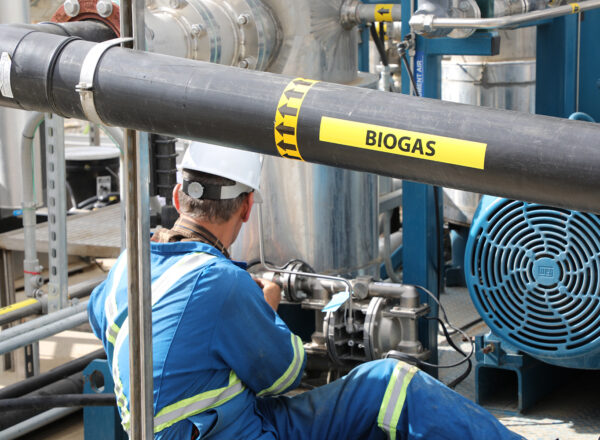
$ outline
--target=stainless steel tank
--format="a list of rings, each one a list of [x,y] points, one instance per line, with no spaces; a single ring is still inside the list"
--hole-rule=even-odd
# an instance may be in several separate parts
[[[22,199],[21,188],[21,175],[20,148],[21,136],[28,112],[0,107],[0,208],[10,210],[20,208]],[[0,23],[29,23],[29,0],[20,0],[18,1],[0,1]],[[36,194],[41,198],[41,185],[38,185]],[[39,168],[39,155],[37,163]],[[38,178],[40,173],[35,173]],[[7,215],[12,215],[9,210]],[[38,184],[41,179],[37,178]]]
[[[356,274],[378,262],[378,239],[377,222],[378,212],[377,177],[373,175],[283,159],[269,157],[265,158],[261,188],[264,200],[263,215],[266,259],[274,264],[280,265],[293,258],[302,259],[320,273]],[[357,32],[344,30],[339,23],[340,0],[306,0],[291,2],[265,0],[277,19],[283,32],[280,49],[268,71],[332,82],[365,85],[365,80],[357,75]],[[250,261],[258,259],[257,233],[258,224],[255,213],[232,248],[233,257]]]
[[[500,54],[492,57],[453,56],[442,61],[442,99],[455,102],[534,113],[535,109],[536,53],[536,28],[522,28],[517,30],[500,31],[501,43]],[[447,188],[444,191],[444,216],[447,221],[457,224],[469,225],[472,221],[474,213],[479,203],[481,195]]]

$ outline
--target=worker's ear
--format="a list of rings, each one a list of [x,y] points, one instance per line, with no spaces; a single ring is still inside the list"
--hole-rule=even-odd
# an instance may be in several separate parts
[[[243,206],[242,213],[242,220],[244,223],[248,221],[250,217],[251,211],[254,201],[254,193],[252,192],[248,194],[248,195],[245,199],[242,206]]]
[[[180,213],[180,209],[179,192],[181,185],[179,182],[174,188],[173,191],[172,200],[173,198],[173,204],[176,209],[178,213]]]

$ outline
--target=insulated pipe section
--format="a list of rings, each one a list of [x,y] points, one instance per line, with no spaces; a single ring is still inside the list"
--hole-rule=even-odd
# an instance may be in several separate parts
[[[577,3],[572,3],[565,5],[516,15],[492,18],[456,18],[440,17],[429,14],[416,14],[412,16],[409,22],[411,30],[421,35],[428,36],[437,30],[442,29],[496,29],[512,27],[529,23],[540,20],[549,19],[566,15],[575,14],[600,7],[600,0],[588,0]]]
[[[597,173],[600,168],[599,126],[595,124],[407,96],[245,70],[113,47],[99,60],[93,85],[95,109],[105,123],[146,131],[216,143],[266,154],[368,172],[420,182],[600,214],[600,180]],[[94,44],[80,40],[67,42],[66,38],[26,31],[17,27],[1,26],[0,31],[0,52],[6,52],[3,70],[10,69],[10,87],[14,99],[4,94],[0,104],[32,110],[55,112],[66,117],[85,118],[79,94],[75,92],[84,59]]]

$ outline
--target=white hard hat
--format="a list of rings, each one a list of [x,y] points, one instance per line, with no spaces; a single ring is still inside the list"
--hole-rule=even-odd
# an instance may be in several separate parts
[[[234,198],[243,193],[254,190],[255,202],[260,203],[262,199],[260,192],[260,186],[262,163],[262,155],[255,153],[197,141],[191,143],[184,155],[180,168],[198,171],[226,178],[236,182],[236,186],[222,186],[221,196],[216,199],[229,199]],[[190,194],[184,187],[185,192],[196,198],[200,198],[204,192],[204,188],[197,181],[188,186],[192,190]]]

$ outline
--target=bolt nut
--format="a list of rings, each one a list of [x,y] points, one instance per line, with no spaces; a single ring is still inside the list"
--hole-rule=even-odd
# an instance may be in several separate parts
[[[464,0],[459,3],[459,9],[464,12],[468,11],[470,9],[470,5],[468,1]]]
[[[238,62],[238,67],[246,69],[249,67],[249,63],[247,59],[243,59]]]
[[[249,23],[250,18],[248,14],[242,14],[238,16],[237,21],[239,25],[245,25]]]
[[[206,32],[205,28],[200,24],[193,24],[191,27],[191,34],[195,37],[199,37],[205,34]]]
[[[80,6],[78,0],[66,0],[63,5],[65,13],[69,16],[71,17],[75,17],[79,14],[80,10]]]
[[[111,1],[107,1],[99,0],[96,5],[96,9],[99,15],[104,18],[108,17],[112,14],[113,10],[113,6]]]

